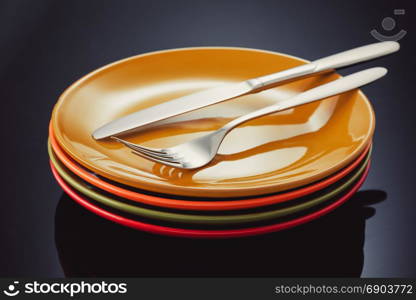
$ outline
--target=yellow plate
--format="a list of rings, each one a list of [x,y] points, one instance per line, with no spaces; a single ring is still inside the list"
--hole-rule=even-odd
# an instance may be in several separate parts
[[[360,154],[371,139],[375,124],[374,113],[365,95],[358,90],[251,121],[232,131],[225,139],[215,160],[205,167],[197,170],[181,170],[158,164],[139,157],[122,145],[111,140],[96,141],[90,136],[94,130],[110,121],[135,111],[194,92],[229,82],[236,82],[303,64],[305,60],[282,54],[253,49],[212,47],[208,48],[190,48],[161,51],[137,56],[116,62],[93,72],[76,82],[63,93],[55,107],[52,119],[54,131],[58,141],[65,151],[78,162],[89,169],[109,179],[135,187],[157,192],[177,195],[220,198],[259,195],[295,188],[323,178],[345,166]],[[233,118],[281,100],[313,87],[338,78],[338,74],[324,74],[294,82],[256,94],[246,96],[208,107],[162,122],[152,129],[148,129],[125,136],[128,141],[152,147],[169,147],[196,137],[218,128]]]

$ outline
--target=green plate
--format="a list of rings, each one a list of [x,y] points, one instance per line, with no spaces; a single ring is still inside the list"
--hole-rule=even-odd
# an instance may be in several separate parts
[[[283,208],[270,211],[253,213],[230,215],[201,215],[174,213],[150,209],[132,205],[122,202],[93,190],[81,180],[67,170],[58,160],[53,152],[50,144],[48,144],[48,150],[51,161],[60,175],[72,188],[94,200],[112,208],[125,212],[143,217],[165,221],[194,224],[217,225],[241,224],[269,220],[300,212],[318,205],[335,197],[348,190],[362,174],[369,161],[371,149],[365,159],[358,169],[354,170],[348,180],[332,189],[327,193],[319,196],[303,203]]]

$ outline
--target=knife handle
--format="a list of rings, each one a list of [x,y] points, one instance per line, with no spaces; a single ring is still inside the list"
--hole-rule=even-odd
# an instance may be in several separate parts
[[[375,43],[345,51],[319,59],[307,64],[292,68],[279,72],[271,74],[248,80],[248,83],[255,89],[259,89],[283,81],[306,75],[308,75],[324,71],[352,65],[361,62],[369,60],[398,51],[400,47],[399,43],[392,41]]]

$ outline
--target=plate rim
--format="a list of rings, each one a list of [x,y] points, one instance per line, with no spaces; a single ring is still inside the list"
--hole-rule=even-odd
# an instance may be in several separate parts
[[[94,205],[71,189],[59,176],[56,171],[52,169],[53,175],[63,190],[76,202],[91,212],[110,221],[135,229],[140,230],[154,234],[164,235],[173,237],[214,239],[225,238],[236,238],[243,237],[266,234],[291,228],[310,222],[329,213],[350,199],[360,188],[366,179],[371,166],[371,159],[364,172],[356,183],[347,193],[327,206],[304,216],[280,223],[269,225],[239,229],[210,230],[196,229],[188,229],[171,227],[156,225],[134,220],[112,213]]]
[[[224,225],[248,224],[263,221],[269,221],[272,219],[277,219],[307,210],[323,204],[351,189],[364,172],[371,158],[371,154],[369,151],[365,157],[353,171],[347,175],[352,176],[342,183],[338,181],[329,186],[330,190],[321,195],[316,196],[300,203],[282,208],[275,208],[262,212],[237,212],[230,215],[220,215],[216,214],[204,215],[200,215],[193,213],[166,212],[151,208],[145,208],[125,203],[110,196],[106,196],[99,191],[91,190],[88,187],[81,179],[69,171],[67,172],[53,153],[50,153],[50,161],[51,165],[65,182],[69,186],[76,192],[97,202],[107,207],[110,207],[119,211],[142,217],[169,222],[174,222],[188,224]]]
[[[207,201],[200,200],[196,201],[185,199],[180,199],[166,198],[154,195],[143,194],[116,186],[97,177],[84,170],[74,162],[71,158],[66,156],[65,152],[61,149],[54,138],[52,129],[51,127],[50,142],[52,150],[59,160],[62,163],[72,172],[91,184],[103,190],[129,200],[155,206],[178,209],[210,211],[211,210],[224,210],[243,209],[271,205],[288,201],[311,194],[329,186],[347,176],[365,157],[370,150],[372,145],[370,141],[365,150],[350,164],[344,168],[330,175],[326,178],[294,190],[282,192],[275,195],[269,195],[246,199]]]

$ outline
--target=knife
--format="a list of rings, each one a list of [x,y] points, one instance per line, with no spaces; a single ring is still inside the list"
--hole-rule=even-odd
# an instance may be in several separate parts
[[[398,51],[400,47],[399,43],[390,41],[371,44],[346,51],[322,58],[309,63],[275,73],[247,80],[243,82],[221,86],[205,90],[171,100],[167,102],[144,109],[130,114],[110,122],[99,128],[93,132],[92,137],[97,140],[106,138],[112,136],[131,132],[140,127],[146,125],[204,107],[235,98],[251,93],[255,93],[274,86],[279,83],[299,77],[314,74],[320,72],[343,67],[369,60]]]

